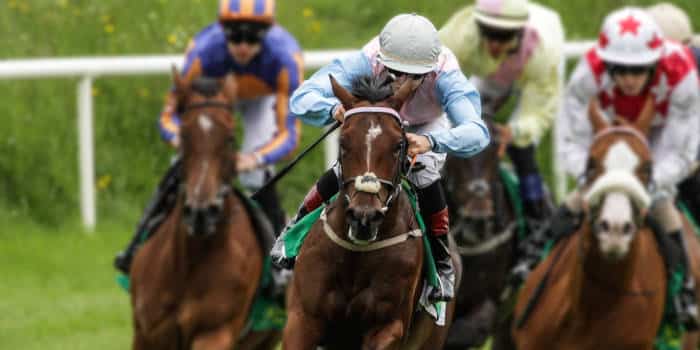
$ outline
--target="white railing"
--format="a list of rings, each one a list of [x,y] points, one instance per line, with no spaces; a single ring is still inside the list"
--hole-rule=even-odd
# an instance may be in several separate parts
[[[93,230],[97,220],[95,190],[93,127],[93,108],[92,83],[95,78],[109,76],[160,74],[170,74],[173,63],[182,70],[183,60],[182,55],[159,55],[153,56],[92,57],[44,59],[0,60],[0,79],[40,79],[56,77],[77,77],[81,78],[77,88],[80,182],[81,214],[83,223],[88,232]],[[307,51],[303,57],[307,68],[316,69],[330,62],[333,58],[348,54],[355,50],[327,50],[323,51]],[[566,44],[565,53],[566,59],[581,56],[593,42],[571,42]],[[326,161],[329,165],[335,158],[337,144],[330,138],[326,145]]]

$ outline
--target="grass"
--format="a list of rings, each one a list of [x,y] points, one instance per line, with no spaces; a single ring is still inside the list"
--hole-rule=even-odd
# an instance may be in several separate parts
[[[117,288],[110,262],[113,252],[123,244],[124,236],[118,225],[101,225],[95,234],[90,236],[83,234],[77,223],[69,224],[50,230],[35,224],[8,219],[11,228],[3,227],[0,231],[0,274],[3,278],[0,289],[0,349],[71,349],[128,349],[131,334],[130,311],[127,294]]]
[[[83,235],[79,225],[76,116],[76,79],[61,79],[0,81],[0,104],[3,112],[0,130],[0,275],[5,279],[0,285],[0,349],[122,349],[128,347],[130,331],[128,298],[115,285],[110,262],[114,253],[121,249],[156,183],[168,164],[171,151],[160,142],[155,123],[170,79],[150,76],[95,80],[95,131],[99,224],[94,236]],[[0,59],[36,57],[181,53],[190,37],[215,17],[216,0],[102,0],[0,0],[0,42],[6,43],[0,53]],[[279,0],[278,6],[279,21],[297,36],[305,49],[359,47],[378,32],[389,18],[400,12],[416,12],[427,15],[439,26],[458,8],[470,2],[466,0],[385,0],[379,1]],[[594,38],[605,13],[626,4],[649,4],[654,1],[592,0],[548,0],[542,2],[559,10],[570,39]],[[307,189],[323,170],[323,156],[320,148],[302,162],[279,186],[287,211],[293,211]],[[694,0],[673,1],[689,12],[691,19],[700,20],[700,9]],[[302,142],[308,145],[320,132],[305,126]]]

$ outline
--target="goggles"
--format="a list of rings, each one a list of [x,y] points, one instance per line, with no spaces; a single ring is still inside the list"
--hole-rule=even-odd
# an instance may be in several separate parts
[[[414,80],[419,80],[423,78],[427,74],[411,74],[394,70],[387,67],[386,69],[387,71],[388,76],[394,81],[395,81],[405,76],[409,79]]]
[[[268,30],[269,26],[256,23],[238,22],[224,24],[224,34],[228,42],[235,44],[239,44],[244,42],[250,44],[256,44],[263,41]]]

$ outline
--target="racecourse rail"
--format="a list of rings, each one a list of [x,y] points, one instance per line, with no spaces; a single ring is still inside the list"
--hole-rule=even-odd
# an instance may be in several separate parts
[[[183,55],[153,55],[149,56],[86,57],[7,60],[0,60],[0,79],[17,79],[80,78],[77,88],[79,150],[81,216],[86,231],[92,232],[97,221],[95,183],[93,129],[93,103],[92,86],[93,80],[99,77],[158,74],[170,74],[173,63],[182,70]],[[312,69],[317,69],[339,57],[355,51],[350,49],[336,50],[306,51],[304,55],[305,67]],[[565,59],[580,57],[593,44],[592,40],[580,42],[566,42],[565,47]],[[337,143],[335,138],[329,138],[325,144],[325,158],[327,164],[331,164],[335,159],[337,152]],[[561,193],[564,182],[557,180],[557,193]],[[563,79],[564,65],[562,64],[561,74]],[[557,176],[559,180],[564,176]]]

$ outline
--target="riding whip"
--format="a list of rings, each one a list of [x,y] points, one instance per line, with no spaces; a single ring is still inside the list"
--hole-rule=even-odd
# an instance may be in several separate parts
[[[310,145],[298,155],[295,158],[295,159],[288,164],[270,179],[259,189],[251,196],[252,199],[257,200],[257,197],[269,187],[273,185],[277,182],[289,172],[303,157],[322,141],[331,133],[337,129],[341,124],[340,122],[336,121],[330,128],[313,143]]]

